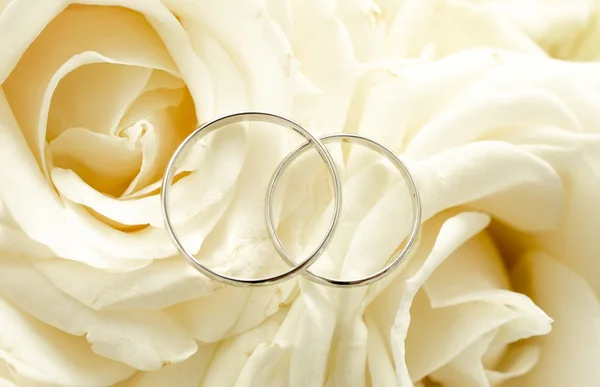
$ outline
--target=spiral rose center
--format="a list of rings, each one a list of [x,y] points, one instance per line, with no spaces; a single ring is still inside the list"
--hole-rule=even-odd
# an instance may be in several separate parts
[[[53,182],[58,191],[70,197],[77,191],[92,189],[113,198],[126,198],[139,197],[155,192],[166,163],[177,145],[194,127],[196,123],[193,100],[164,44],[143,16],[133,11],[117,7],[77,6],[69,6],[45,28],[27,50],[3,86],[16,118],[41,168]]]
[[[50,110],[47,137],[54,167],[73,170],[87,183],[98,191],[117,197],[134,194],[160,178],[165,165],[175,147],[193,127],[195,120],[191,96],[180,80],[162,71],[131,66],[108,64],[91,64],[78,69],[63,78],[54,95]],[[115,94],[114,89],[123,91]]]

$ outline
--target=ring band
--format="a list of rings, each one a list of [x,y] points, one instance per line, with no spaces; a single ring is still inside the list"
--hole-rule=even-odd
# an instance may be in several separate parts
[[[163,178],[161,192],[161,208],[165,226],[171,240],[178,250],[194,268],[209,278],[235,286],[249,286],[272,285],[282,282],[304,271],[319,258],[331,241],[341,213],[342,201],[342,192],[340,179],[333,160],[330,154],[320,139],[298,124],[286,118],[274,114],[261,112],[243,112],[227,115],[210,121],[197,128],[180,144],[169,161]],[[198,261],[191,252],[186,249],[179,238],[175,233],[168,207],[167,200],[176,169],[175,166],[178,159],[193,139],[198,139],[220,128],[239,122],[264,122],[287,127],[302,135],[308,142],[303,146],[313,145],[326,164],[333,182],[335,200],[333,215],[327,232],[318,247],[310,254],[308,258],[299,264],[291,257],[280,242],[278,237],[276,238],[279,243],[275,245],[277,253],[292,267],[288,271],[270,277],[256,278],[237,278],[218,273],[210,269]],[[271,206],[268,210],[270,215],[269,220],[274,220]],[[272,205],[272,199],[268,202]]]
[[[319,284],[335,287],[355,287],[368,285],[381,279],[390,274],[409,254],[417,241],[421,222],[421,206],[419,193],[413,178],[405,165],[394,152],[380,143],[360,135],[345,133],[338,133],[321,137],[320,140],[325,143],[335,140],[345,140],[360,143],[368,148],[377,152],[389,159],[400,172],[407,182],[411,197],[413,212],[413,226],[406,244],[390,263],[380,270],[370,275],[361,278],[349,280],[341,280],[315,274],[308,267],[303,274],[310,280]],[[279,165],[271,179],[266,199],[266,221],[269,234],[274,245],[278,251],[284,251],[281,255],[289,265],[294,266],[298,264],[285,249],[275,229],[272,209],[273,205],[273,197],[276,185],[284,170],[288,167],[290,163],[308,149],[309,144],[305,143],[287,156]]]

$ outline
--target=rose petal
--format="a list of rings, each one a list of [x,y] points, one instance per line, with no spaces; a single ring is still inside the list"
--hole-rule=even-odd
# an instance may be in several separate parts
[[[138,373],[128,382],[127,386],[136,387],[163,387],[169,385],[180,387],[199,387],[208,366],[210,365],[211,359],[218,345],[214,344],[209,344],[200,346],[197,352],[188,359],[182,362],[170,365],[159,370],[150,372]]]
[[[138,121],[138,125],[142,126],[145,130],[145,134],[141,138],[142,153],[143,157],[139,173],[133,180],[123,196],[147,186],[152,183],[160,181],[164,172],[164,168],[183,139],[187,132],[180,130],[172,130],[172,128],[186,129],[195,123],[195,118],[193,114],[192,102],[182,90],[169,93],[162,91],[158,99],[165,107],[161,110],[155,109],[152,113],[148,112],[145,118]],[[151,102],[141,97],[137,102],[151,104]],[[176,101],[181,103],[175,105]],[[171,98],[169,94],[174,94]]]
[[[418,293],[413,301],[411,309],[411,323],[406,338],[406,363],[412,379],[419,380],[456,358],[463,351],[469,346],[475,343],[483,336],[518,317],[517,313],[507,307],[491,303],[477,302],[462,304],[452,307],[433,309],[424,294]],[[489,340],[494,339],[493,334]]]
[[[493,2],[484,2],[477,4],[478,8],[490,11],[510,23],[529,36],[553,56],[583,60],[589,56],[582,56],[582,43],[589,27],[590,19],[595,11],[594,2],[584,1],[575,1],[565,4],[559,2],[545,1],[508,1],[499,3]]]
[[[423,163],[415,163],[411,170],[417,181],[421,195],[425,220],[432,214],[449,207],[469,203],[470,207],[491,214],[516,229],[530,232],[552,229],[560,219],[564,192],[561,180],[550,166],[542,160],[516,147],[501,142],[478,142],[450,149],[434,156]],[[402,197],[400,193],[390,190],[381,206],[382,209],[391,207],[393,198]],[[399,188],[405,188],[402,183]]]
[[[6,363],[2,361],[0,361],[0,387],[17,387],[17,384],[15,384],[15,381],[11,374],[11,372]]]
[[[343,23],[337,10],[349,6],[328,1],[291,1],[291,34],[295,37],[302,36],[302,39],[292,39],[293,60],[299,62],[298,68],[303,76],[319,93],[308,98],[299,99],[292,116],[318,134],[332,133],[341,131],[346,122],[354,90],[361,72],[356,61],[352,40],[347,29]],[[321,42],[317,45],[312,43],[317,41]]]
[[[566,183],[565,208],[560,224],[553,231],[533,237],[537,246],[542,246],[556,258],[577,272],[594,290],[600,296],[600,278],[597,274],[600,270],[599,262],[596,258],[600,252],[596,231],[600,225],[600,206],[594,195],[600,188],[599,172],[600,164],[598,157],[600,150],[600,136],[596,134],[569,133],[547,128],[526,135],[514,136],[514,141],[548,162],[556,169]]]
[[[300,344],[292,351],[291,366],[291,380],[299,380],[311,384],[322,384],[325,377],[325,370],[320,367],[327,363],[329,357],[333,356],[335,367],[328,381],[330,383],[344,382],[361,373],[361,368],[364,369],[366,358],[361,353],[367,342],[359,323],[360,315],[350,315],[350,322],[357,321],[355,325],[340,321],[340,334],[354,339],[344,340],[336,346],[333,353],[330,344],[335,327],[335,317],[332,310],[337,303],[343,304],[333,292],[322,289],[311,284],[301,282],[302,286],[301,298],[304,302],[294,304],[285,322],[294,321],[299,324],[299,327],[288,332],[289,337],[284,334],[278,335],[278,339],[284,342],[295,342]],[[359,368],[348,374],[349,367]],[[342,318],[347,319],[344,315],[347,310],[342,309]],[[312,359],[308,363],[306,359]]]
[[[541,54],[541,50],[524,34],[514,27],[491,14],[479,10],[474,6],[468,3],[441,3],[431,0],[429,1],[411,1],[404,4],[390,28],[388,40],[388,54],[394,57],[419,56],[430,58],[440,58],[448,54],[473,47],[483,46],[509,49],[522,52]]]
[[[112,260],[99,262],[86,260],[86,256],[74,259],[98,268],[120,271],[127,270],[133,270],[150,264],[152,259],[172,256],[175,252],[175,248],[163,231],[155,228],[145,228],[140,231],[132,233],[127,233],[110,226],[106,223],[101,222],[86,209],[70,202],[65,200],[62,216],[64,216],[71,227],[71,238],[78,238],[88,249],[93,248],[100,250],[104,256],[119,257],[114,264]]]
[[[279,1],[266,0],[266,5],[269,15],[273,20],[277,22],[278,26],[285,35],[288,41],[291,41],[292,20],[291,9],[291,2],[287,1],[283,2]]]
[[[294,370],[291,366],[291,356],[293,348],[314,345],[308,342],[296,339],[295,333],[300,327],[299,317],[306,310],[304,303],[292,303],[290,309],[284,307],[280,313],[287,314],[273,337],[260,344],[252,353],[242,369],[237,382],[247,385],[287,386],[310,381],[308,373],[295,375]],[[304,359],[304,362],[321,368],[321,364],[317,364],[311,359]]]
[[[151,1],[149,2],[135,2],[126,4],[130,9],[140,12],[154,29],[163,42],[177,66],[179,73],[184,81],[195,103],[196,116],[199,121],[203,122],[213,117],[214,113],[213,91],[211,79],[204,63],[199,58],[192,46],[190,38],[177,18],[162,1]],[[109,5],[123,7],[122,0],[86,0],[80,1],[88,4]]]
[[[541,348],[541,356],[538,364],[532,371],[520,378],[508,382],[507,386],[589,385],[600,379],[600,334],[599,336],[600,307],[598,300],[590,286],[575,272],[542,252],[534,252],[524,257],[516,269],[514,282],[520,286],[520,290],[528,293],[554,320],[552,333],[536,340]]]
[[[63,168],[72,169],[87,182],[103,192],[118,196],[122,193],[140,171],[140,164],[146,164],[148,151],[146,144],[153,133],[152,128],[143,128],[133,120],[136,114],[140,114],[140,107],[150,105],[156,111],[161,107],[178,106],[182,101],[185,94],[183,90],[167,91],[163,89],[153,93],[143,91],[149,87],[154,88],[160,85],[161,79],[167,77],[175,78],[161,71],[164,76],[153,81],[149,75],[160,72],[138,67],[107,64],[92,64],[78,69],[66,76],[60,83],[54,96],[50,111],[49,136],[51,138],[64,129],[80,125],[97,132],[105,132],[101,135],[73,138],[75,128],[68,129],[51,142],[50,146],[53,154],[54,165]],[[161,137],[176,138],[169,143],[157,141],[168,149],[164,153],[169,153],[184,136],[176,130],[171,130],[171,125],[178,128],[186,126],[169,122]],[[181,110],[173,121],[185,121],[191,115]],[[72,106],[79,103],[85,107],[73,111]],[[120,95],[120,98],[110,98],[107,93]],[[144,94],[130,107],[135,97]],[[72,146],[71,141],[78,141],[78,146]],[[121,126],[127,121],[131,128]],[[148,98],[159,94],[162,98]],[[76,133],[87,133],[79,129]],[[144,111],[145,116],[152,112]],[[105,150],[104,144],[110,148]]]
[[[489,346],[494,337],[494,331],[490,331],[466,348],[456,357],[443,367],[431,374],[430,379],[444,384],[468,387],[490,386],[489,382],[481,362],[481,358]]]
[[[409,309],[418,290],[435,269],[454,251],[464,243],[483,229],[489,224],[490,219],[488,215],[473,213],[463,213],[446,220],[438,234],[431,235],[436,239],[428,258],[416,256],[413,258],[417,265],[425,261],[411,277],[397,281],[398,287],[390,287],[394,291],[401,290],[399,304],[396,308],[397,312],[391,330],[391,346],[396,368],[396,380],[398,384],[411,384],[411,379],[405,360],[406,353],[404,342],[407,336],[410,322]],[[427,255],[427,250],[422,251]],[[411,272],[407,271],[407,275]]]
[[[185,360],[197,350],[196,343],[164,313],[140,310],[105,312],[94,312],[67,296],[54,287],[43,277],[22,260],[4,258],[0,263],[2,265],[0,287],[2,294],[24,310],[46,323],[63,331],[78,336],[86,334],[87,339],[92,345],[92,350],[102,356],[124,363],[141,370],[152,370],[161,368],[166,364]]]
[[[526,374],[532,370],[538,362],[540,357],[540,348],[537,344],[529,342],[520,342],[513,345],[509,348],[505,358],[500,365],[493,370],[486,369],[485,372],[488,380],[491,386],[500,386],[509,380]]]
[[[99,166],[88,168],[93,174],[91,178],[77,168],[71,168],[90,185],[99,191],[117,196],[127,195],[139,187],[143,187],[160,179],[163,173],[163,168],[167,163],[175,149],[183,139],[183,134],[171,128],[185,128],[190,116],[190,110],[183,106],[169,108],[169,105],[178,105],[183,101],[184,95],[183,90],[177,90],[169,93],[164,92],[151,95],[145,94],[146,98],[142,97],[134,104],[124,119],[134,119],[136,114],[144,117],[122,131],[120,137],[105,137],[113,143],[119,144],[127,154],[129,160],[118,160],[118,154],[114,156],[115,160],[105,160],[108,153],[103,154],[102,148],[98,149],[95,142],[84,143],[67,152],[79,154],[70,156],[89,160]],[[58,190],[68,198],[80,204],[84,204],[99,213],[110,218],[113,214],[105,209],[102,202],[93,200],[94,196],[83,200],[72,193],[68,186],[62,180],[60,176],[53,174]],[[66,133],[52,143],[52,149],[57,150],[54,146]],[[119,184],[118,174],[124,175],[121,180],[127,185]],[[160,109],[156,106],[145,106],[159,103],[166,109]],[[108,172],[118,164],[120,171]],[[91,147],[95,148],[94,152],[81,153]],[[99,184],[103,176],[105,181],[110,175],[110,179],[103,184]],[[58,167],[70,167],[63,164],[55,162]],[[124,202],[121,207],[127,206],[130,202]],[[75,179],[72,184],[78,184],[79,179]],[[104,156],[94,158],[95,153]],[[79,191],[91,189],[84,187]],[[154,96],[160,98],[150,98]]]
[[[64,260],[53,260],[33,262],[34,268],[42,274],[51,282],[53,286],[92,309],[98,310],[107,309],[119,309],[134,308],[158,310],[177,303],[215,293],[224,286],[203,276],[183,259],[178,257],[174,259],[168,259],[156,261],[146,267],[126,272],[113,273],[93,268],[87,265],[76,262]],[[130,284],[137,284],[133,288]]]
[[[109,135],[116,134],[118,125],[124,116],[127,109],[143,91],[153,72],[151,68],[143,67],[129,64],[126,59],[117,58],[116,62],[122,61],[127,64],[103,63],[87,64],[75,69],[60,79],[54,91],[50,90],[51,98],[47,121],[46,141],[50,142],[59,136],[63,131],[72,127],[84,127],[94,132]],[[68,59],[54,74],[53,78],[60,77],[63,67],[73,59]],[[86,56],[74,56],[83,59]]]
[[[261,342],[252,353],[242,369],[235,385],[241,387],[249,387],[258,385],[265,386],[284,386],[289,384],[286,360],[285,355],[289,352],[289,348],[282,348],[278,343],[266,344]],[[258,357],[259,361],[253,361]]]
[[[200,341],[208,343],[217,342],[226,336],[238,319],[242,310],[246,307],[247,302],[253,290],[241,288],[225,287],[225,288],[201,298],[187,302],[182,305],[175,305],[169,309],[169,313],[184,327],[189,331],[192,336]],[[221,307],[226,304],[228,307]]]
[[[530,127],[551,125],[569,130],[577,130],[578,126],[577,119],[564,105],[559,99],[551,94],[537,91],[519,91],[509,94],[498,94],[484,97],[477,95],[460,103],[453,103],[441,112],[415,135],[407,149],[407,157],[423,157],[436,154],[443,150],[474,141],[485,136],[486,132],[501,128],[519,127],[525,123]]]
[[[368,331],[368,342],[367,353],[369,377],[373,386],[390,387],[395,387],[395,369],[388,351],[388,346],[385,342],[384,336],[382,335],[372,314],[367,314],[364,316]]]
[[[151,73],[162,73],[171,78],[163,79],[159,78],[150,78],[141,94],[131,105],[120,121],[118,131],[126,130],[130,126],[144,119],[149,115],[153,113],[164,109],[177,107],[181,104],[187,96],[184,86],[175,88],[175,84],[171,85],[169,84],[163,85],[157,82],[176,82],[180,84],[181,80],[173,77],[166,73],[156,70]],[[172,87],[172,89],[164,88],[166,87]],[[180,128],[174,128],[176,131]]]
[[[0,251],[10,253],[19,254],[30,257],[51,258],[55,255],[45,246],[33,241],[19,229],[5,225],[0,223]]]
[[[9,5],[4,9],[0,15],[0,46],[6,48],[6,55],[0,66],[0,84],[3,84],[6,79],[14,68],[32,42],[37,38],[47,23],[60,13],[67,5],[67,0],[61,0],[49,1],[41,0],[28,0],[24,1],[11,1]],[[23,18],[27,19],[29,23],[22,23]]]
[[[245,365],[252,354],[257,348],[261,348],[261,344],[269,341],[274,337],[283,317],[283,313],[280,312],[252,330],[230,339],[223,341],[218,347],[213,356],[202,381],[204,385],[211,386],[216,386],[235,385]]]
[[[136,372],[126,365],[104,358],[93,353],[83,338],[76,338],[51,327],[34,319],[22,312],[14,305],[0,297],[0,312],[3,317],[3,327],[0,331],[0,358],[6,362],[19,374],[27,378],[44,383],[65,386],[105,386],[126,378]]]
[[[388,146],[398,153],[407,133],[407,126],[411,111],[412,105],[411,101],[414,96],[408,96],[407,88],[400,79],[389,71],[389,69],[371,72],[371,81],[363,80],[361,85],[365,90],[365,98],[360,107],[354,106],[356,118],[346,124],[345,131],[361,134]],[[349,171],[354,172],[366,167],[380,157],[377,153],[359,146],[348,147],[345,162]],[[355,94],[361,95],[360,91]],[[356,122],[357,128],[353,127]]]
[[[597,92],[598,83],[600,79],[597,72],[600,67],[599,63],[579,64],[569,64],[564,62],[543,60],[539,58],[535,59],[513,54],[506,53],[501,56],[506,65],[498,67],[467,93],[464,98],[471,98],[478,95],[536,91],[559,99],[561,103],[557,104],[563,112],[563,118],[556,122],[547,122],[547,125],[561,128],[586,132],[597,132],[597,122],[600,117],[598,110],[600,103],[600,96]],[[531,127],[530,122],[520,121],[522,127]],[[576,125],[568,124],[569,116],[576,120]],[[533,124],[545,122],[534,117]]]
[[[150,79],[145,86],[143,92],[147,93],[159,90],[174,90],[181,89],[185,88],[185,84],[181,78],[172,75],[167,72],[154,70],[152,74]]]
[[[3,12],[12,0],[0,0],[0,13]]]
[[[363,62],[373,62],[385,58],[386,42],[386,28],[385,17],[379,5],[373,2],[359,1],[342,3],[338,10],[339,17],[346,27],[352,41],[353,50],[357,59]]]
[[[389,109],[398,109],[406,113],[400,122],[405,125],[405,144],[397,144],[393,141],[385,144],[394,147],[407,146],[408,140],[418,132],[434,117],[459,95],[479,81],[492,70],[502,64],[503,56],[495,50],[483,49],[477,50],[469,50],[443,58],[437,61],[429,61],[406,62],[402,65],[395,66],[390,69],[383,67],[383,71],[390,71],[396,80],[388,86],[396,89],[385,104],[392,104]],[[382,124],[386,126],[377,130],[382,131],[388,128],[393,128],[398,122],[390,121]],[[402,106],[397,105],[402,102]]]
[[[122,192],[139,170],[142,157],[142,151],[134,145],[137,139],[133,138],[114,137],[96,133],[85,128],[72,128],[65,131],[57,138],[50,143],[50,149],[52,153],[54,164],[59,166],[60,170],[68,170],[80,177],[82,182],[87,181],[103,192],[118,194]],[[65,188],[60,176],[55,173],[53,168],[51,172],[51,177],[58,190],[69,199],[69,191]],[[109,159],[106,155],[111,155]]]
[[[203,25],[196,22],[195,18],[188,18],[183,15],[181,23],[189,34],[194,49],[204,61],[213,81],[215,115],[222,115],[247,108],[251,102],[250,97],[250,92],[251,86],[245,76],[244,69],[236,60],[236,54],[237,50],[233,51],[226,45],[224,45]]]
[[[266,17],[264,5],[259,2],[244,2],[243,5],[237,2],[225,2],[219,7],[213,7],[209,4],[172,1],[164,1],[171,11],[181,16],[186,27],[199,31],[199,26],[204,26],[203,35],[207,29],[214,36],[218,36],[220,44],[224,51],[229,54],[237,68],[244,72],[246,84],[260,84],[262,87],[253,87],[248,90],[249,101],[251,105],[258,104],[264,109],[285,114],[291,101],[290,74],[287,67],[290,50],[285,41]],[[201,46],[213,39],[209,39],[203,43],[194,42]],[[189,36],[202,36],[197,33],[190,33]],[[235,29],[228,28],[232,23],[236,25]],[[237,12],[230,12],[233,8]]]
[[[305,385],[324,385],[326,380],[326,367],[335,328],[336,313],[334,307],[337,300],[336,293],[329,290],[301,280],[301,294],[286,317],[287,326],[294,325],[295,329],[286,329],[285,323],[276,339],[285,343],[293,343],[290,361],[290,385],[295,387]]]
[[[469,195],[489,195],[493,192],[503,192],[505,188],[490,186],[496,184],[521,185],[516,182],[523,178],[536,180],[543,174],[547,174],[549,184],[553,185],[556,193],[556,203],[560,203],[561,191],[558,180],[552,171],[537,160],[530,165],[537,165],[546,171],[537,171],[529,176],[527,172],[520,177],[516,175],[525,172],[523,168],[524,163],[520,163],[518,168],[515,163],[514,168],[504,182],[498,176],[502,171],[507,172],[507,163],[511,162],[523,156],[529,160],[530,156],[520,152],[515,148],[510,151],[502,145],[496,148],[498,144],[473,144],[473,157],[481,151],[481,157],[488,159],[484,162],[469,159],[470,150],[465,153],[465,149],[448,151],[429,160],[425,164],[417,163],[411,168],[419,184],[423,201],[424,217],[429,217],[428,213],[434,213],[445,208],[460,204],[462,200],[472,200],[476,198]],[[356,233],[357,237],[351,242],[357,246],[347,258],[344,266],[353,269],[353,278],[358,274],[370,273],[378,268],[398,246],[403,236],[407,232],[410,218],[405,216],[405,209],[407,205],[397,199],[405,195],[404,182],[387,191],[384,197],[368,215],[366,220],[360,226],[362,231]],[[515,207],[515,215],[527,222],[534,221],[538,227],[548,227],[547,223],[537,223],[539,217],[537,212],[533,219],[522,217],[523,209],[520,205]],[[489,171],[496,162],[496,156],[500,160],[506,160],[497,164],[500,170],[494,174],[495,178],[483,191],[479,191],[486,185],[481,183],[489,178]],[[503,213],[508,213],[507,205],[514,205],[518,203],[514,199],[509,203],[503,202],[495,204],[498,208],[502,208]],[[463,174],[463,170],[475,166],[479,167],[487,163],[485,168],[481,168],[481,174],[472,172]],[[450,188],[440,190],[440,182],[452,182],[458,182]],[[524,193],[519,189],[514,190],[520,194],[515,196],[520,200],[524,200],[527,189]],[[355,305],[362,298],[356,297],[352,302],[346,300],[343,305]],[[501,195],[494,195],[489,197],[489,203],[502,197]],[[430,184],[422,182],[420,176],[424,176],[427,180],[432,179]],[[461,152],[461,157],[451,156],[449,152]],[[461,165],[454,171],[453,164],[460,160]],[[455,190],[461,191],[455,199],[451,193]],[[364,260],[363,256],[380,257],[376,259]],[[440,172],[434,172],[439,161]],[[554,214],[552,222],[556,222],[558,214]],[[469,179],[475,177],[472,183],[461,179]],[[435,210],[429,210],[433,207],[429,203],[435,203]],[[462,191],[467,187],[471,187],[470,191]],[[540,197],[532,200],[539,203]],[[381,229],[382,223],[389,226]],[[531,203],[523,206],[531,208]],[[456,180],[447,176],[455,176]],[[429,192],[434,196],[430,199]],[[547,214],[546,207],[542,210]],[[462,159],[467,162],[462,165]],[[487,202],[485,207],[491,207]],[[431,190],[427,188],[431,184]],[[484,151],[488,146],[489,150]],[[393,227],[388,225],[397,225]]]
[[[510,280],[501,256],[488,232],[482,232],[468,242],[434,271],[429,279],[423,286],[424,290],[435,307],[442,307],[454,305],[458,303],[472,301],[474,293],[487,291],[489,292],[501,289],[511,289]],[[468,278],[468,280],[459,280],[459,278]]]
[[[534,302],[525,295],[506,290],[509,285],[500,258],[489,237],[483,234],[468,242],[434,272],[429,279],[423,286],[432,308],[446,308],[469,303],[486,302],[505,306],[519,315],[499,328],[493,344],[499,347],[531,336],[548,334],[551,329],[550,325],[552,321]]]
[[[279,310],[281,304],[285,302],[295,287],[294,281],[290,281],[284,284],[272,287],[252,289],[236,288],[227,287],[221,290],[197,299],[178,304],[165,310],[180,325],[187,329],[193,337],[202,342],[216,342],[223,339],[249,330],[260,324]],[[222,305],[228,305],[224,309]]]

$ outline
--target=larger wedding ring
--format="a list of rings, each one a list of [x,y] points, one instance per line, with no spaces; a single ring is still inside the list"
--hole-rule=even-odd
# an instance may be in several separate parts
[[[191,133],[177,148],[167,166],[162,183],[161,194],[161,209],[166,229],[171,240],[178,250],[194,268],[209,278],[236,286],[248,286],[273,285],[286,280],[302,272],[317,260],[323,253],[331,241],[341,213],[342,201],[342,193],[340,179],[331,156],[321,141],[300,125],[288,119],[275,114],[260,112],[243,112],[220,117],[204,124]],[[216,272],[201,263],[183,244],[181,240],[175,232],[173,223],[169,210],[168,198],[171,186],[176,170],[177,161],[182,156],[189,145],[212,132],[221,128],[240,122],[262,122],[290,128],[304,137],[308,142],[305,146],[311,145],[315,147],[320,156],[326,164],[333,182],[334,194],[334,211],[327,232],[316,249],[310,253],[307,259],[299,263],[281,246],[275,249],[283,259],[291,265],[290,269],[274,276],[259,278],[237,278]],[[272,216],[272,208],[269,212]]]

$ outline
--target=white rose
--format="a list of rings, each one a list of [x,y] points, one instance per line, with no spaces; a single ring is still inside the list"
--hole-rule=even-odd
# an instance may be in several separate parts
[[[2,200],[0,294],[3,322],[0,345],[5,383],[71,386],[120,384],[137,386],[266,385],[408,385],[437,381],[445,385],[496,385],[505,379],[516,385],[592,385],[598,378],[598,271],[596,234],[599,210],[593,200],[598,187],[597,91],[599,84],[597,66],[568,65],[547,60],[535,45],[494,33],[444,36],[453,29],[433,30],[424,38],[401,22],[423,10],[418,2],[378,7],[350,4],[337,10],[328,3],[255,3],[220,2],[218,8],[204,2],[116,2],[134,9],[82,6],[43,2],[12,1],[0,16],[0,37],[8,55],[1,62],[4,107],[0,111],[0,196]],[[291,115],[319,131],[355,131],[374,137],[404,154],[421,189],[426,220],[418,252],[394,278],[369,288],[340,292],[300,281],[300,292],[294,292],[294,280],[275,288],[247,289],[227,288],[204,279],[176,255],[161,227],[156,190],[164,162],[181,136],[168,128],[188,127],[222,112],[252,107]],[[192,225],[205,227],[194,242],[208,245],[207,257],[223,260],[226,271],[252,261],[246,271],[257,272],[268,248],[262,223],[248,227],[248,220],[262,219],[262,209],[247,209],[247,196],[262,196],[264,187],[247,179],[267,180],[276,160],[288,151],[284,137],[255,130],[249,137],[222,135],[229,148],[213,149],[199,156],[206,166],[226,162],[232,171],[206,183],[213,196],[200,198],[197,211],[215,215]],[[403,182],[396,182],[372,155],[352,150],[345,163],[345,225],[316,270],[349,276],[374,270],[390,256],[410,227]],[[323,178],[304,191],[285,193],[313,211],[289,211],[287,241],[301,251],[327,218]],[[528,55],[486,50],[466,51],[436,62],[366,63],[408,56],[440,58],[457,50],[496,43]],[[462,5],[457,13],[496,32],[497,25],[473,16]],[[137,104],[142,113],[124,129],[118,125]],[[119,166],[103,155],[89,156],[95,148],[119,158]],[[259,141],[269,135],[271,158]],[[57,35],[42,40],[53,24]],[[193,192],[183,199],[198,203]]]
[[[411,273],[410,267],[398,275],[406,279],[391,293],[399,295],[405,313],[412,301],[410,326],[399,312],[393,324],[399,343],[406,337],[405,346],[399,345],[394,350],[396,361],[405,356],[407,367],[400,375],[401,381],[427,379],[451,386],[497,385],[503,380],[519,377],[505,385],[533,386],[594,385],[598,379],[599,344],[598,319],[600,307],[596,298],[599,290],[597,254],[599,246],[594,236],[598,226],[598,209],[593,198],[598,189],[598,146],[596,97],[598,88],[597,65],[571,65],[539,58],[489,50],[475,50],[455,55],[438,62],[397,71],[398,87],[391,95],[404,94],[406,123],[403,127],[410,137],[405,143],[405,157],[416,160],[412,167],[419,180],[424,202],[424,212],[439,213],[425,224],[424,241],[432,227],[431,242],[436,238],[432,252],[427,256],[426,243],[422,243],[416,261],[423,254],[424,264]],[[515,291],[527,295],[554,321],[552,332],[542,338],[522,341],[529,337],[548,333],[550,329],[548,318],[530,300]],[[486,228],[488,220],[481,213],[493,216],[491,226]],[[481,214],[455,214],[475,210]]]
[[[0,38],[3,56],[0,66],[0,130],[2,226],[2,290],[2,357],[19,385],[29,381],[63,386],[110,385],[142,371],[151,371],[189,358],[198,351],[196,339],[211,343],[262,322],[261,304],[273,313],[294,285],[243,292],[232,290],[206,280],[179,258],[162,227],[157,190],[165,164],[176,146],[198,123],[228,111],[257,108],[290,116],[297,74],[296,61],[280,27],[269,20],[268,11],[261,4],[233,2],[216,7],[207,3],[164,4],[158,1],[91,2],[83,4],[44,0],[3,2],[0,17]],[[176,183],[174,194],[196,206],[187,224],[200,224],[204,229],[193,228],[192,242],[200,245],[208,234],[214,239],[236,236],[222,252],[239,252],[239,260],[228,263],[234,268],[253,251],[243,238],[261,236],[265,230],[234,223],[214,232],[216,222],[227,223],[227,209],[244,205],[232,194],[241,187],[237,177],[243,169],[261,171],[260,179],[267,179],[277,159],[285,154],[285,135],[253,129],[252,134],[218,135],[210,149],[196,159],[230,173],[193,173]],[[168,307],[186,300],[217,300],[223,296],[229,305],[213,313],[201,338]],[[206,186],[208,193],[200,199],[188,182]],[[245,217],[262,217],[262,210],[249,207]],[[264,186],[254,189],[263,195]]]

